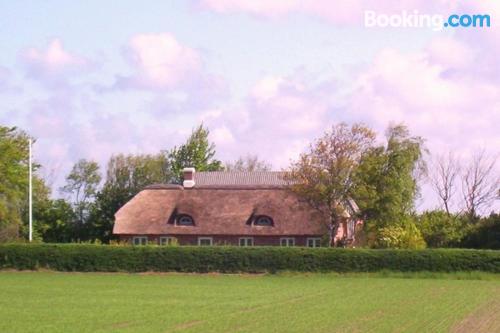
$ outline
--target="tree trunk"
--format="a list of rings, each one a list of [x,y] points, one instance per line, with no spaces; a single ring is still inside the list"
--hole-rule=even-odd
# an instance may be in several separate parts
[[[330,218],[329,233],[329,246],[332,247],[336,247],[336,242],[335,238],[338,230],[339,225],[338,224],[336,221],[336,218],[332,217]]]

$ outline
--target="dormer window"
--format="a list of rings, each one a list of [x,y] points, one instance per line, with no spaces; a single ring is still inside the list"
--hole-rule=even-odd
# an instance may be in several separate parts
[[[176,221],[176,225],[181,226],[193,226],[194,224],[194,220],[191,216],[183,214],[184,215],[181,215],[177,216]]]
[[[259,226],[271,226],[273,225],[273,221],[271,217],[263,215],[259,216],[257,216],[255,220],[254,225]]]

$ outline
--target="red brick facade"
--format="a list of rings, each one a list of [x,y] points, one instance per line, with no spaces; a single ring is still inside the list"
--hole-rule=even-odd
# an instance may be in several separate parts
[[[266,236],[230,235],[120,235],[120,241],[133,244],[133,237],[147,237],[148,244],[160,245],[160,237],[172,237],[176,239],[179,245],[198,245],[198,238],[212,238],[212,245],[232,245],[236,246],[240,245],[240,238],[249,238],[253,239],[253,246],[281,246],[280,242],[282,238],[294,238],[294,246],[308,246],[307,241],[309,239],[322,239],[318,235],[304,236],[303,235],[297,236],[285,236],[281,237],[277,236]]]

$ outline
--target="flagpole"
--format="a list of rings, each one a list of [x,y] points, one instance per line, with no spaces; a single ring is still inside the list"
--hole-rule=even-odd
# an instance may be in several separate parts
[[[30,137],[29,142],[29,242],[32,242],[33,237],[32,226],[32,141]]]

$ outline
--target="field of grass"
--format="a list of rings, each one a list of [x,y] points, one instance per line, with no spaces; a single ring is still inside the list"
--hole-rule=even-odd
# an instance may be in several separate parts
[[[431,278],[425,275],[410,277],[405,276],[361,275],[307,274],[243,275],[131,274],[67,273],[43,272],[0,272],[0,332],[368,332],[500,332],[500,278],[496,275],[478,275],[483,280],[474,280],[472,275]]]

